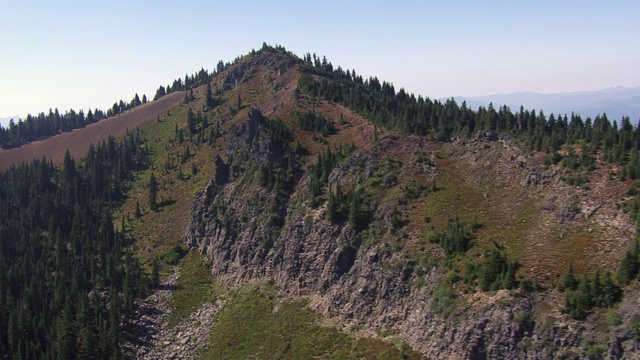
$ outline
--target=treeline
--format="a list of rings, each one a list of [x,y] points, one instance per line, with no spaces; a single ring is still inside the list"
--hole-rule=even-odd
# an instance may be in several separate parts
[[[158,87],[154,96],[153,100],[157,100],[166,95],[178,91],[186,91],[210,83],[210,80],[215,76],[221,73],[244,58],[243,56],[237,56],[233,62],[224,62],[223,60],[219,60],[212,72],[210,72],[203,68],[196,73],[191,75],[185,74],[184,79],[180,78],[175,79],[172,83],[166,85],[166,87],[162,85]],[[251,55],[255,55],[260,52],[273,52],[278,51],[287,53],[284,47],[277,45],[273,47],[263,43],[262,47],[259,51],[253,50],[251,51]],[[185,103],[188,103],[194,99],[191,94],[185,96]],[[231,78],[227,76],[224,80],[225,84],[230,85]],[[253,69],[249,69],[245,75],[245,76],[249,77]],[[213,107],[209,102],[209,108]],[[206,98],[212,99],[211,95]]]
[[[92,123],[99,121],[107,117],[106,113],[101,110],[97,109],[95,111],[89,110],[86,116],[82,110],[77,112],[72,109],[63,114],[59,113],[58,108],[54,111],[50,109],[48,115],[43,112],[35,116],[29,114],[25,119],[20,120],[16,123],[11,121],[7,128],[0,127],[0,146],[5,149],[21,146],[26,143],[44,138],[85,126]]]
[[[119,349],[118,327],[126,316],[133,312],[134,298],[147,292],[152,284],[133,254],[130,242],[123,231],[125,221],[117,231],[113,223],[113,208],[120,202],[134,171],[147,167],[148,153],[144,140],[139,132],[135,131],[127,134],[120,143],[111,137],[106,141],[91,147],[84,161],[78,164],[66,153],[61,169],[43,159],[12,167],[0,174],[0,354],[7,359],[115,359],[123,357]]]
[[[92,110],[90,108],[86,115],[82,110],[77,112],[71,109],[61,115],[57,108],[54,110],[49,110],[48,115],[43,112],[35,116],[30,114],[24,119],[19,120],[17,123],[11,121],[6,129],[0,126],[0,147],[6,149],[18,147],[24,144],[82,127],[109,117],[117,115],[147,102],[146,94],[140,99],[137,93],[130,102],[119,101],[114,103],[113,106],[105,111],[98,109]]]
[[[617,162],[623,165],[622,179],[626,177],[633,179],[640,177],[640,127],[632,125],[629,117],[623,117],[619,122],[610,120],[605,114],[585,119],[576,114],[547,116],[541,111],[520,109],[514,112],[505,105],[497,109],[492,105],[473,111],[463,102],[460,106],[452,99],[442,102],[407,93],[404,89],[396,91],[393,85],[387,82],[380,82],[375,76],[366,80],[355,72],[338,68],[334,69],[330,62],[308,54],[304,56],[301,70],[306,73],[298,81],[297,94],[306,94],[342,104],[352,109],[377,124],[396,131],[430,137],[434,140],[445,141],[457,136],[470,137],[482,130],[510,134],[534,150],[547,152],[557,162],[563,159],[565,152],[557,152],[563,148],[569,149],[575,145],[580,145],[585,164],[589,165],[588,157],[594,157],[599,154],[601,160],[607,162]],[[319,75],[317,79],[311,75]]]
[[[223,60],[219,60],[214,70],[210,72],[202,67],[198,72],[191,75],[185,74],[184,79],[180,78],[174,79],[174,81],[166,86],[160,85],[156,91],[153,100],[157,100],[166,95],[178,91],[186,91],[207,84],[209,84],[211,79],[218,74],[224,71],[234,64],[240,61],[242,58],[241,56],[236,58],[233,62],[224,62]],[[193,99],[189,97],[187,103]],[[211,96],[207,96],[208,98],[212,98]]]
[[[90,110],[85,114],[83,110],[77,111],[71,109],[61,115],[58,109],[50,110],[46,115],[43,111],[37,115],[27,115],[27,117],[16,122],[11,121],[6,128],[0,126],[0,147],[6,149],[18,147],[24,144],[76,129],[112,116],[115,116],[145,103],[149,101],[144,94],[141,99],[137,93],[129,102],[121,100],[117,101],[106,111],[98,109]],[[178,78],[166,86],[159,86],[152,100],[157,100],[163,96],[172,92],[189,90],[209,83],[212,77],[230,67],[232,63],[220,60],[217,64],[215,70],[211,73],[203,68],[191,75],[185,74],[184,79]],[[212,108],[215,104],[215,99],[209,95],[206,103]],[[272,48],[264,44],[263,49],[285,51],[280,47]],[[243,58],[237,57],[234,61],[234,64]],[[193,100],[192,92],[187,99]]]
[[[50,110],[47,115],[43,112],[37,115],[27,115],[27,117],[16,122],[10,122],[7,128],[0,127],[0,147],[6,149],[18,147],[24,144],[83,127],[106,118],[118,115],[132,109],[149,101],[144,94],[141,99],[137,93],[128,103],[120,99],[109,108],[105,111],[98,109],[90,110],[85,114],[82,110],[78,111],[71,109],[61,115],[58,109]],[[196,73],[185,76],[184,80],[180,78],[174,80],[172,84],[165,86],[159,86],[153,99],[154,101],[169,93],[187,90],[209,83],[211,76],[207,70],[202,69]],[[214,74],[223,71],[232,64],[220,61]]]
[[[184,80],[181,78],[174,79],[172,83],[165,86],[160,85],[155,94],[153,100],[157,100],[166,95],[173,92],[189,90],[209,83],[211,76],[215,75],[216,73],[211,74],[202,67],[197,73],[191,75],[185,74]],[[218,64],[218,69],[223,69],[217,71],[222,71],[227,68],[231,64],[224,64],[221,60]]]

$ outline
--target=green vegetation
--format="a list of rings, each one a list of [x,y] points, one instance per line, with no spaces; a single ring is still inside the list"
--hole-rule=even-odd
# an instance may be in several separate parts
[[[446,319],[451,319],[454,314],[455,310],[455,301],[457,296],[455,290],[451,286],[451,285],[443,282],[438,285],[435,289],[433,293],[432,308],[435,312],[441,315]]]
[[[177,289],[172,293],[171,304],[174,310],[169,319],[168,326],[172,327],[178,324],[207,301],[212,301],[214,294],[214,284],[210,270],[210,266],[203,257],[196,252],[190,252],[183,260],[180,265],[180,276],[178,279]]]
[[[332,66],[330,62],[312,61],[311,56],[305,56],[302,70],[306,73],[298,80],[297,93],[321,98],[338,103],[350,108],[376,124],[392,130],[429,137],[437,141],[446,141],[454,136],[469,137],[482,131],[490,131],[510,134],[519,139],[531,149],[552,154],[550,162],[557,163],[563,157],[558,151],[564,148],[567,159],[562,161],[568,168],[574,170],[579,166],[588,170],[594,167],[594,155],[599,154],[603,162],[616,162],[623,165],[624,177],[634,179],[640,175],[640,131],[632,125],[629,117],[623,117],[619,123],[610,120],[604,115],[584,120],[577,114],[547,117],[542,111],[538,113],[521,108],[514,113],[506,105],[496,110],[492,104],[474,111],[464,104],[458,105],[452,98],[444,103],[408,93],[403,89],[396,91],[392,84],[379,81],[375,76],[365,80],[355,72]],[[574,154],[574,146],[581,149],[581,156]],[[317,80],[311,75],[318,75]]]
[[[636,240],[634,247],[630,250],[627,251],[621,261],[617,274],[617,280],[619,284],[625,285],[629,284],[632,280],[636,279],[640,272],[640,263],[639,259],[640,247],[640,241]]]
[[[640,178],[640,128],[632,125],[628,116],[616,121],[611,121],[604,115],[584,119],[576,114],[546,116],[543,112],[529,111],[521,107],[517,112],[505,106],[497,109],[491,105],[473,111],[464,104],[459,105],[452,99],[442,102],[409,94],[402,89],[397,92],[392,84],[379,81],[375,76],[365,80],[355,72],[332,66],[330,62],[318,61],[307,55],[304,59],[303,74],[298,81],[297,95],[320,98],[346,106],[378,125],[392,131],[429,137],[437,141],[447,141],[454,137],[470,137],[480,134],[507,134],[531,150],[542,151],[548,154],[545,160],[547,164],[563,164],[562,178],[570,185],[588,189],[589,176],[598,164],[615,163],[619,165],[620,173],[610,172],[611,176],[623,180]],[[471,202],[469,196],[460,196],[458,183],[460,179],[449,178],[445,183],[449,188],[428,198],[428,218],[447,210],[449,217],[458,214],[449,212],[452,204],[464,197],[466,204],[475,203],[475,197]],[[630,251],[624,257],[617,275],[619,284],[625,284],[636,278],[640,268],[637,251]],[[627,208],[636,219],[640,218],[640,185],[634,185],[628,192],[632,197],[627,203]],[[454,239],[433,239],[444,247],[446,256],[465,251],[457,245],[465,243]],[[518,231],[512,233],[490,234],[491,228],[484,234],[500,238],[516,238],[520,235]],[[524,227],[531,218],[531,214],[522,214],[520,227]],[[481,268],[476,264],[469,264],[466,269],[473,272]],[[483,289],[490,288],[488,278],[481,284]],[[374,177],[370,182],[372,186],[378,185],[380,181]],[[409,198],[414,194],[410,191],[405,191],[405,198]],[[521,249],[509,249],[517,256]],[[511,269],[507,283],[511,284]]]
[[[141,100],[137,92],[129,103],[122,100],[114,102],[113,106],[105,111],[98,109],[90,110],[85,114],[83,110],[77,111],[71,109],[61,114],[57,108],[46,113],[42,112],[34,116],[30,114],[24,119],[16,123],[12,121],[7,128],[0,127],[0,147],[6,149],[20,146],[26,143],[38,140],[88,125],[106,118],[118,115],[148,102],[147,96],[143,95]],[[190,90],[185,96],[184,104],[187,104],[195,100],[193,89],[205,84],[209,84],[212,77],[228,68],[231,64],[224,64],[221,60],[215,71],[211,73],[202,68],[198,72],[191,75],[185,75],[184,80],[180,78],[174,80],[172,84],[165,86],[160,86],[157,90],[153,100],[157,100],[169,93],[180,91]],[[211,109],[217,105],[217,99],[209,92],[207,98],[207,104]]]
[[[315,314],[305,307],[304,300],[278,302],[276,290],[270,284],[258,287],[241,289],[231,293],[224,309],[211,331],[208,346],[203,352],[203,359],[245,359],[249,358],[268,359],[302,359],[319,358],[342,359],[417,359],[421,357],[404,345],[398,346],[381,340],[369,339],[356,339],[333,328],[318,325]]]
[[[210,159],[217,149],[209,146],[209,129],[221,135],[222,130],[219,126],[219,118],[210,111],[199,114],[196,110],[194,117],[200,119],[195,123],[196,134],[189,135],[188,120],[189,108],[199,109],[205,100],[202,96],[204,89],[194,89],[195,100],[188,106],[179,106],[166,113],[160,115],[160,121],[150,121],[140,127],[146,133],[148,150],[151,155],[149,167],[134,179],[126,199],[115,215],[116,219],[123,218],[132,238],[136,240],[136,251],[142,262],[148,265],[154,260],[158,261],[160,274],[166,274],[167,264],[177,264],[183,255],[176,251],[188,221],[188,212],[184,211],[197,191],[203,187],[213,174],[214,164]],[[150,182],[152,173],[157,183],[156,200],[156,211],[152,210],[154,192]]]
[[[442,247],[446,256],[451,257],[457,254],[464,253],[471,247],[473,238],[471,234],[466,228],[466,226],[462,224],[457,217],[454,219],[449,219],[443,231],[432,234],[428,237],[430,242],[440,244]]]
[[[180,78],[175,79],[172,84],[170,84],[165,87],[161,85],[157,90],[153,99],[153,100],[157,100],[170,93],[178,91],[190,90],[205,84],[209,84],[211,77],[224,70],[231,64],[225,64],[220,61],[216,70],[211,74],[206,70],[202,68],[197,73],[190,75],[185,75],[184,80]],[[190,97],[190,101],[194,100]]]
[[[626,211],[630,211],[637,224],[640,224],[640,181],[637,180],[628,188],[627,193],[628,196],[633,197],[627,201],[625,209]]]
[[[477,284],[482,291],[493,291],[501,289],[513,289],[525,284],[523,281],[518,281],[516,275],[520,265],[517,261],[510,261],[504,251],[494,247],[491,251],[485,250],[483,257],[485,262],[480,263],[469,260],[463,262],[463,271],[462,280],[469,286],[474,289]],[[535,290],[539,286],[533,286]]]
[[[327,216],[329,220],[335,223],[339,223],[346,219],[351,227],[357,234],[366,228],[371,220],[370,215],[369,207],[366,202],[366,197],[363,188],[359,187],[346,192],[342,192],[340,184],[337,184],[335,193],[329,194],[329,199],[327,207]]]
[[[322,194],[323,187],[328,183],[330,173],[339,162],[340,161],[350,155],[355,149],[355,145],[342,144],[332,151],[330,146],[318,153],[318,157],[316,163],[308,167],[311,177],[310,194],[312,207],[319,205],[318,196]]]
[[[486,250],[484,257],[487,260],[479,271],[480,277],[480,287],[483,291],[503,289],[512,289],[517,287],[516,274],[519,264],[515,261],[509,261],[506,256],[500,250],[493,248],[490,253]]]
[[[262,124],[266,127],[266,131],[274,147],[279,154],[282,161],[273,161],[263,166],[258,169],[258,178],[261,185],[271,190],[281,190],[292,191],[297,177],[298,169],[298,165],[294,155],[295,148],[292,143],[293,137],[293,133],[289,127],[277,118],[272,120],[265,117],[256,110],[253,115],[258,117]]]
[[[565,285],[575,285],[566,287],[567,292],[563,309],[564,312],[569,314],[573,319],[583,319],[591,308],[598,307],[610,307],[619,300],[622,294],[620,287],[616,285],[613,281],[611,273],[607,272],[602,278],[598,269],[591,278],[587,274],[583,274],[578,282],[570,276],[571,267],[565,277]]]
[[[0,353],[16,359],[39,358],[120,358],[118,328],[121,321],[133,313],[133,299],[149,291],[151,283],[135,257],[123,221],[119,232],[113,228],[113,209],[121,203],[135,173],[147,167],[148,154],[142,132],[136,131],[127,134],[119,143],[113,137],[95,146],[91,146],[84,160],[78,164],[66,153],[62,168],[56,168],[49,162],[36,160],[28,165],[24,164],[0,173],[0,287]]]
[[[335,128],[333,122],[321,114],[319,114],[314,111],[308,111],[305,113],[298,113],[298,125],[300,129],[309,131],[318,132],[323,136],[327,136],[335,132]]]
[[[89,109],[86,115],[82,110],[77,112],[71,109],[61,115],[57,108],[54,110],[49,109],[48,115],[42,112],[35,116],[29,114],[26,118],[15,123],[12,120],[7,128],[0,127],[0,147],[5,149],[17,147],[29,142],[38,140],[85,126],[99,121],[108,117],[114,116],[134,108],[147,102],[146,94],[141,101],[137,93],[129,104],[122,101],[115,102],[112,107],[106,111],[98,109],[93,110]]]
[[[477,230],[480,226],[475,216],[468,227],[456,217],[448,220],[443,230],[428,235],[429,242],[442,245],[446,258],[445,262],[450,269],[445,278],[448,283],[454,283],[461,279],[472,288],[478,285],[482,291],[493,291],[501,289],[514,289],[520,284],[516,279],[516,273],[520,265],[515,261],[510,261],[500,245],[494,240],[494,248],[490,251],[485,250],[483,256],[484,262],[480,264],[474,261],[466,260],[459,256],[464,254],[473,246],[474,237],[471,231]],[[462,262],[463,270],[462,276],[457,274],[455,262]]]
[[[151,173],[149,183],[149,206],[151,211],[157,211],[158,207],[157,201],[158,187],[157,181],[153,173]]]

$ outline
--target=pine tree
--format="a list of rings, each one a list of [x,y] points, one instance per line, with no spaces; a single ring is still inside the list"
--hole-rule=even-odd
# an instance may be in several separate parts
[[[504,288],[507,289],[513,289],[517,287],[516,274],[518,263],[514,261],[515,262],[509,262],[505,276],[504,281]]]
[[[613,282],[611,272],[607,271],[602,282],[602,287],[600,306],[611,307],[619,298],[621,294],[621,289]]]
[[[134,213],[135,218],[140,218],[141,216],[141,214],[140,205],[138,201],[136,201],[136,205]]]
[[[578,284],[578,280],[575,277],[573,269],[572,264],[570,264],[568,269],[567,272],[562,279],[562,285],[564,289],[575,290]]]
[[[194,114],[191,108],[189,108],[187,115],[187,123],[190,136],[191,135],[195,134],[197,130],[197,122]]]
[[[211,108],[215,107],[215,99],[214,99],[210,83],[208,83],[206,93],[206,105],[209,109],[213,109]]]
[[[151,265],[152,269],[151,270],[151,283],[152,287],[156,288],[159,284],[159,262],[157,258],[154,258]]]
[[[590,291],[589,296],[591,300],[592,305],[601,306],[602,291],[601,286],[600,270],[596,269],[590,282],[590,287],[589,291]]]
[[[625,255],[622,259],[617,273],[617,279],[619,284],[624,285],[628,284],[632,280],[638,275],[640,265],[638,261],[638,248],[640,241],[636,241],[634,248],[632,250],[628,250]]]
[[[362,197],[361,190],[357,189],[352,191],[349,203],[349,208],[347,218],[350,226],[357,232],[359,232],[364,229],[367,225],[369,215],[367,210],[363,203],[363,199]]]
[[[158,190],[158,186],[156,178],[153,172],[151,174],[149,182],[149,204],[151,211],[157,211],[158,207],[157,200]]]
[[[577,290],[577,304],[580,309],[585,311],[590,308],[591,304],[591,293],[590,288],[591,288],[589,279],[587,275],[583,274],[578,285]]]

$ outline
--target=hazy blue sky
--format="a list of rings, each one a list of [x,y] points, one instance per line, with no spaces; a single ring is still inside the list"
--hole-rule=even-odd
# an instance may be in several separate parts
[[[334,64],[366,76],[376,76],[408,91],[433,98],[527,91],[550,93],[640,85],[640,1],[384,1],[141,1],[56,1],[0,0],[0,117],[47,111],[51,108],[67,109],[108,108],[118,99],[130,100],[135,93],[152,97],[158,87],[202,68],[213,69],[218,60],[231,61],[237,56],[259,48],[263,42],[281,45],[299,55],[309,52],[324,55]]]

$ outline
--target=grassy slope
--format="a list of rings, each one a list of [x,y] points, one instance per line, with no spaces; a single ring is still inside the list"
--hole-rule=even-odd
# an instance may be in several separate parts
[[[175,127],[186,128],[186,117],[187,107],[179,106],[169,111],[169,115],[160,116],[160,122],[152,121],[141,127],[147,137],[152,155],[152,166],[144,173],[138,177],[128,198],[117,216],[125,216],[130,227],[131,234],[136,240],[139,255],[144,259],[150,259],[156,256],[162,257],[169,253],[172,247],[181,244],[184,231],[188,222],[191,206],[191,201],[199,189],[203,187],[213,174],[213,165],[210,160],[211,150],[206,144],[198,146],[186,141],[182,144],[170,144],[170,139],[174,139]],[[157,179],[159,186],[158,201],[160,205],[158,212],[149,211],[148,188],[149,179],[152,172]],[[178,178],[179,167],[165,173],[163,169],[163,163],[168,159],[179,166],[184,176],[184,181]],[[180,165],[180,159],[179,154],[184,154],[188,145],[192,157],[184,164]],[[138,220],[134,216],[136,203],[139,203],[142,215]],[[191,166],[193,162],[199,170],[194,177],[191,173]]]
[[[516,168],[508,161],[510,149],[505,150],[500,142],[485,146],[474,166],[465,158],[443,157],[437,179],[442,189],[426,199],[427,212],[433,214],[434,218],[456,215],[468,219],[475,215],[483,226],[477,233],[476,251],[471,251],[471,256],[480,255],[480,248],[492,248],[492,239],[503,245],[509,256],[522,262],[521,276],[531,279],[537,275],[543,284],[553,285],[565,272],[570,262],[578,272],[594,270],[597,266],[604,270],[615,270],[620,255],[619,251],[600,251],[606,246],[625,248],[624,244],[631,234],[620,236],[614,226],[601,226],[578,211],[582,202],[594,202],[606,206],[607,202],[616,201],[607,195],[603,196],[596,191],[577,190],[556,179],[549,185],[525,186],[521,183],[527,172]],[[561,206],[575,207],[578,212],[572,220],[560,221],[557,213]],[[591,185],[595,187],[614,187],[604,175],[594,172]],[[567,200],[557,202],[559,208],[552,211],[543,211],[543,204],[551,199],[563,197]],[[444,146],[451,149],[453,144]],[[603,207],[602,212],[610,211]]]
[[[385,341],[368,338],[357,339],[333,328],[320,326],[316,322],[315,314],[305,308],[304,300],[291,300],[281,301],[277,300],[277,290],[268,284],[240,290],[231,293],[225,309],[218,319],[211,332],[209,345],[203,352],[203,359],[245,359],[249,358],[266,359],[307,359],[311,358],[342,359],[417,359],[421,356],[402,344],[396,345]]]
[[[172,293],[171,303],[174,310],[169,319],[168,326],[173,327],[179,324],[181,320],[186,318],[203,304],[208,301],[213,301],[217,294],[220,293],[220,289],[216,284],[210,273],[210,267],[206,259],[196,252],[191,252],[186,255],[181,264],[181,271],[177,286],[177,290]]]
[[[437,169],[435,176],[437,191],[423,191],[419,198],[408,201],[405,217],[407,221],[404,231],[410,235],[403,246],[414,250],[419,243],[427,251],[435,249],[421,240],[431,231],[442,229],[448,219],[457,216],[464,222],[468,223],[475,217],[482,226],[476,233],[475,245],[462,260],[480,260],[484,249],[492,249],[494,241],[503,246],[510,258],[516,259],[523,265],[519,273],[521,277],[531,280],[537,275],[543,284],[553,285],[572,263],[576,272],[592,271],[596,268],[614,271],[621,253],[619,249],[626,249],[626,239],[631,238],[620,230],[603,226],[579,213],[570,221],[559,222],[556,211],[543,211],[542,204],[552,198],[566,194],[567,198],[582,201],[590,200],[601,203],[619,198],[623,187],[609,184],[602,174],[594,174],[592,185],[596,191],[576,190],[563,184],[532,186],[528,187],[522,184],[527,171],[516,168],[509,160],[509,150],[505,150],[500,142],[477,146],[483,149],[476,155],[477,161],[472,161],[473,156],[463,156],[460,152],[478,150],[472,146],[464,148],[454,144],[434,144],[421,149],[433,152],[433,162]],[[432,180],[406,171],[398,175],[399,183],[397,187],[422,185],[430,188]],[[416,157],[410,155],[411,151],[395,154],[393,148],[386,152],[404,165],[416,163]],[[621,187],[606,196],[598,195],[597,187]],[[386,202],[394,202],[393,191],[382,194]],[[615,250],[602,251],[608,247]]]

